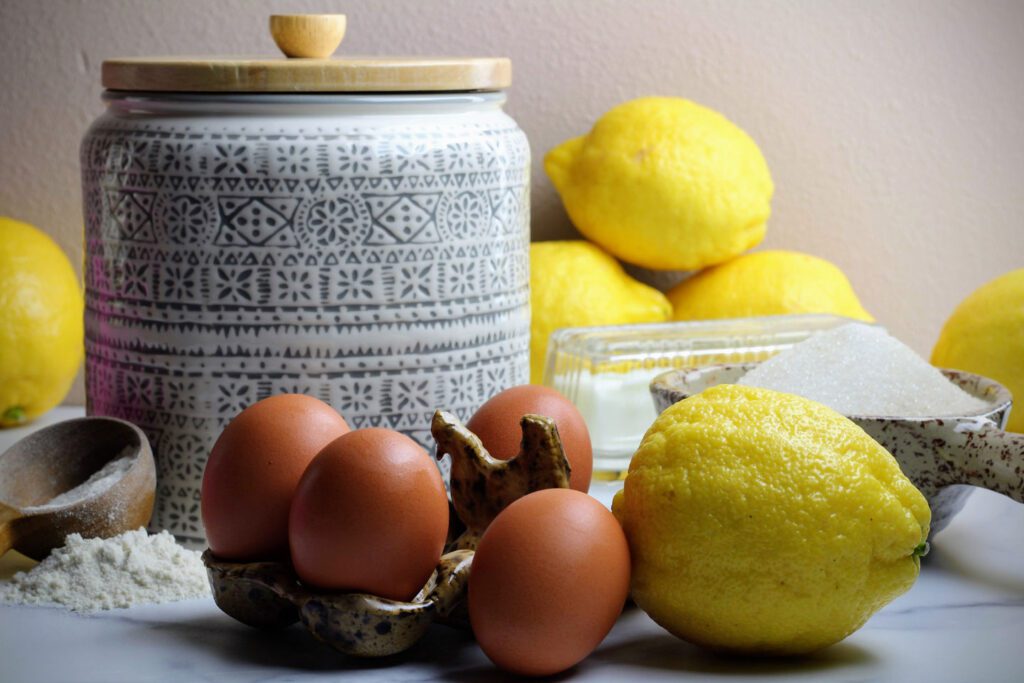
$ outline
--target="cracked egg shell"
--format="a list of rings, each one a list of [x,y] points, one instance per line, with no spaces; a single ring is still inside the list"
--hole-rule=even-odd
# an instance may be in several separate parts
[[[467,428],[478,436],[490,455],[498,459],[509,460],[518,454],[521,438],[520,419],[527,414],[535,414],[549,417],[555,422],[570,468],[570,488],[586,493],[590,486],[593,463],[592,445],[588,429],[582,415],[573,403],[556,390],[540,385],[520,385],[498,393],[482,405],[466,424]]]
[[[323,447],[349,430],[347,423],[331,406],[311,396],[292,394],[282,394],[266,398],[247,407],[232,420],[219,436],[212,449],[204,471],[201,490],[201,514],[210,550],[219,559],[235,561],[262,560],[288,556],[288,520],[291,501],[301,476],[309,463]]]
[[[408,436],[387,429],[369,428],[352,431],[327,444],[309,465],[296,490],[289,518],[289,539],[294,570],[302,582],[319,589],[368,593],[392,600],[409,601],[430,578],[441,556],[449,527],[449,504],[440,473],[429,454]]]

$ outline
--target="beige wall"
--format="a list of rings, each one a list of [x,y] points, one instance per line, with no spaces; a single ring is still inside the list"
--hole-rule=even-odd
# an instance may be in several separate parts
[[[275,12],[336,11],[350,15],[344,52],[508,55],[516,70],[508,109],[529,135],[534,153],[534,239],[569,237],[574,233],[538,163],[546,150],[565,138],[583,132],[605,109],[628,98],[649,94],[681,95],[718,109],[747,130],[764,149],[777,186],[766,246],[799,249],[830,259],[847,272],[866,307],[884,324],[923,354],[928,352],[945,317],[963,296],[994,275],[1024,264],[1024,10],[1022,2],[910,2],[801,0],[689,2],[664,0],[598,1],[365,0],[301,2],[178,0],[1,0],[0,15],[0,212],[31,222],[51,232],[79,264],[81,231],[77,161],[77,143],[91,119],[100,112],[99,66],[104,58],[117,55],[274,52],[265,28],[265,15]]]

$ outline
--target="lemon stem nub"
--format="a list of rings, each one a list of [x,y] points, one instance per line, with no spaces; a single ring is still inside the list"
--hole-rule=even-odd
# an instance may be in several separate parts
[[[912,556],[919,558],[926,556],[930,550],[930,545],[927,541],[923,541],[913,550]]]
[[[25,421],[26,417],[25,409],[21,406],[14,406],[7,409],[3,413],[2,418],[5,422],[16,423],[21,423]]]

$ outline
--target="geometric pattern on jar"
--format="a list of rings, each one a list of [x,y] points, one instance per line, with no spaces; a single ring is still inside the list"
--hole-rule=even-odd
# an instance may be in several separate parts
[[[521,132],[508,120],[490,127],[474,123],[448,125],[427,136],[421,130],[396,128],[290,135],[268,130],[237,140],[215,130],[194,130],[186,124],[128,119],[97,125],[82,144],[83,204],[86,222],[86,373],[89,413],[113,415],[139,424],[152,439],[158,466],[158,495],[151,528],[165,528],[192,546],[204,545],[198,505],[201,465],[220,431],[243,406],[277,393],[305,393],[320,398],[341,411],[353,428],[380,426],[399,430],[432,450],[429,426],[434,408],[444,407],[465,421],[485,399],[507,387],[528,381],[528,189],[529,149]]]

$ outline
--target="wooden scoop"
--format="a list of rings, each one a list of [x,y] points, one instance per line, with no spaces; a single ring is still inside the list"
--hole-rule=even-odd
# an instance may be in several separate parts
[[[138,427],[122,420],[103,417],[86,417],[58,423],[30,434],[0,455],[0,556],[12,547],[32,559],[41,560],[55,548],[63,546],[67,535],[78,532],[85,537],[110,537],[147,524],[152,513],[155,491],[155,466],[148,439]],[[109,462],[122,457],[132,458],[132,463],[122,476],[105,489],[80,498],[75,497],[65,504],[47,505],[48,501],[82,484]]]

